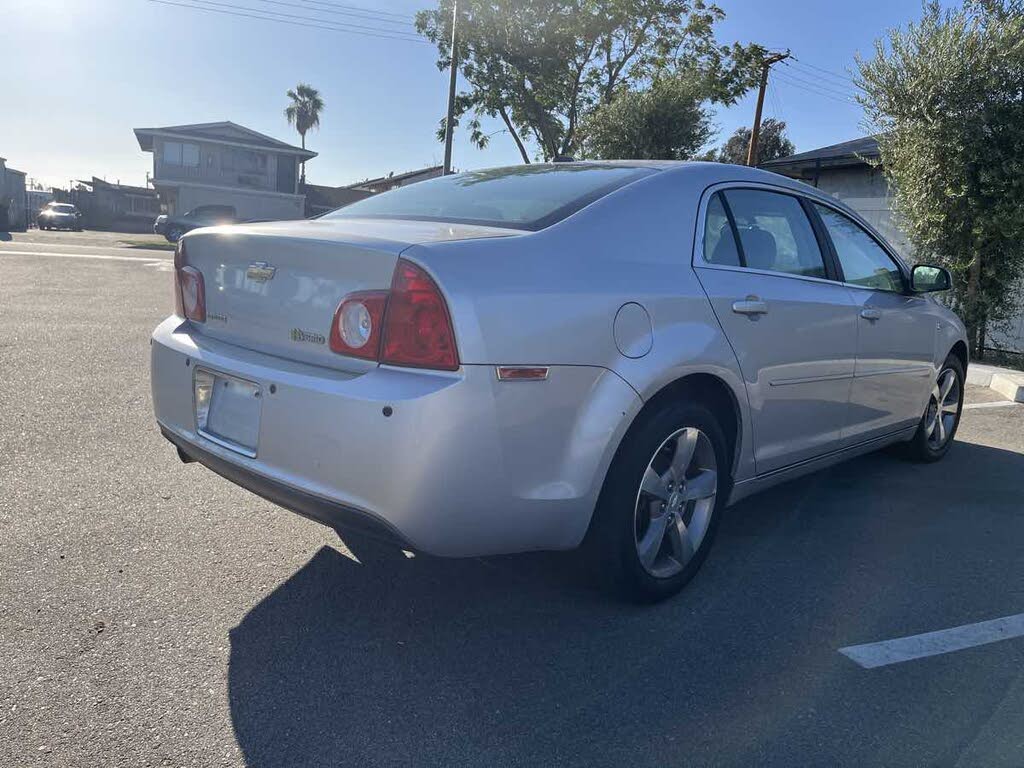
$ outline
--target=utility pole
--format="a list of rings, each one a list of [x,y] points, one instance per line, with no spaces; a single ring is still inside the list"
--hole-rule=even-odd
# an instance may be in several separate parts
[[[762,62],[762,69],[759,92],[757,101],[754,121],[751,132],[750,144],[749,144],[746,165],[753,167],[756,163],[764,97],[767,85],[769,70],[772,65],[791,57],[790,51],[788,49],[785,53],[773,54],[766,57]]]
[[[448,95],[447,116],[445,126],[445,145],[443,175],[452,174],[452,150],[457,72],[457,41],[456,32],[458,13],[458,0],[453,0],[452,9],[452,24],[451,57]]]

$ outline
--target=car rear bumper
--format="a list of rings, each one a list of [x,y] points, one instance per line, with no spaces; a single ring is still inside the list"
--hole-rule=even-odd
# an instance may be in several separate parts
[[[234,482],[278,504],[342,530],[356,530],[400,543],[405,548],[445,556],[472,556],[542,549],[566,549],[578,545],[587,529],[607,467],[625,429],[642,404],[635,392],[615,374],[600,367],[554,366],[546,382],[498,382],[492,366],[464,366],[455,374],[380,367],[360,376],[273,357],[190,333],[189,326],[174,316],[156,328],[152,341],[152,384],[155,413],[163,433],[184,453]],[[197,367],[257,383],[263,389],[256,456],[251,458],[210,440],[196,430],[192,378]]]

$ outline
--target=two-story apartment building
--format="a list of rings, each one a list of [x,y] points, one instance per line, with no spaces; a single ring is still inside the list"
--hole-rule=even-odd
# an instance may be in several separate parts
[[[141,150],[153,153],[152,184],[159,194],[162,207],[168,214],[182,214],[200,205],[225,205],[234,207],[240,219],[278,220],[302,218],[304,214],[304,197],[299,188],[299,167],[302,161],[315,157],[316,153],[290,145],[231,122],[226,122],[134,129]]]

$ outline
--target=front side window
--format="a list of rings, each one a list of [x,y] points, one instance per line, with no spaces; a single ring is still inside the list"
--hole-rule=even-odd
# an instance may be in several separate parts
[[[745,264],[749,268],[809,277],[826,278],[826,272],[823,257],[809,220],[797,198],[791,195],[748,189],[730,189],[725,192],[725,198],[734,218]]]
[[[715,193],[708,204],[705,219],[704,248],[704,259],[706,263],[733,266],[740,266],[740,259],[733,231],[719,193]]]
[[[902,293],[904,289],[903,279],[899,269],[892,259],[873,238],[851,219],[830,208],[815,203],[815,208],[831,239],[844,274],[845,282],[877,290]]]

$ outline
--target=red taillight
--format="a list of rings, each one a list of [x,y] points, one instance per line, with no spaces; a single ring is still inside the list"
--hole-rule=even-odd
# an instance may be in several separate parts
[[[365,291],[348,295],[344,298],[336,311],[330,333],[330,347],[334,352],[372,360],[378,359],[385,311],[388,299],[388,291]]]
[[[427,273],[413,263],[400,259],[395,270],[385,316],[381,362],[387,364],[444,370],[458,370],[459,363],[454,334],[446,303],[437,286]]]
[[[330,334],[330,347],[335,352],[398,366],[448,370],[458,370],[459,362],[453,329],[445,300],[434,282],[424,270],[410,262],[400,259],[395,270],[390,291],[367,291],[350,294],[344,298],[335,313]]]
[[[188,266],[184,243],[179,241],[175,250],[174,263],[174,273],[175,313],[195,322],[205,322],[206,318],[205,297],[205,288],[202,273],[196,268]]]

